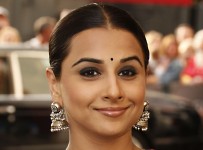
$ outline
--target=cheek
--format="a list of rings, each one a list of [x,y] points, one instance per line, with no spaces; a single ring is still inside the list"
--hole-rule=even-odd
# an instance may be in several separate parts
[[[95,88],[93,88],[89,89],[88,85],[84,84],[81,82],[71,79],[73,80],[65,80],[61,81],[61,90],[63,102],[67,110],[76,109],[77,106],[78,110],[80,108],[88,108],[88,107],[92,102],[94,100],[94,96],[93,94],[97,92],[93,90],[97,89]]]
[[[135,87],[135,85],[131,87],[129,87],[127,91],[126,91],[128,99],[130,100],[128,101],[131,101],[134,105],[132,112],[132,119],[131,117],[132,124],[136,124],[140,118],[143,112],[145,97],[145,85],[141,84],[143,85],[138,86],[137,84]]]
[[[145,86],[141,87],[136,87],[138,88],[134,87],[133,89],[133,87],[128,89],[126,93],[127,93],[128,99],[133,101],[136,105],[142,105],[143,102],[145,98]]]
[[[73,84],[70,82],[66,82],[62,81],[61,88],[61,92],[63,103],[67,109],[69,106],[70,108],[76,105],[77,106],[83,104],[81,103],[82,101],[81,95],[81,91],[80,87],[79,89],[77,85]]]
[[[129,100],[133,102],[135,104],[136,108],[138,111],[142,111],[144,101],[145,101],[146,84],[146,83],[144,78],[140,80],[128,85],[125,89],[125,93]]]
[[[145,96],[146,86],[146,80],[144,76],[137,77],[140,78],[136,80],[127,86],[129,87],[127,88],[126,88],[129,92],[131,96],[132,96],[139,101],[139,100],[143,100]]]

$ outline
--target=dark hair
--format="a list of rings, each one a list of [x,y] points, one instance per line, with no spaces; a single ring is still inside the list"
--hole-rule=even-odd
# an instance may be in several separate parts
[[[49,50],[50,64],[56,77],[56,78],[60,78],[61,70],[61,66],[63,61],[68,54],[70,49],[71,41],[74,36],[82,31],[92,28],[100,27],[107,28],[116,28],[123,29],[132,33],[136,37],[140,44],[143,50],[144,58],[145,69],[147,68],[149,57],[149,52],[145,36],[143,31],[136,21],[125,11],[114,6],[109,5],[92,3],[79,8],[73,11],[66,16],[58,22],[51,36],[49,46]]]

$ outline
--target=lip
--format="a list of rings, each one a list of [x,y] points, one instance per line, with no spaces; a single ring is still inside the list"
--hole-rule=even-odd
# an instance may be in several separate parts
[[[124,114],[129,107],[130,106],[126,107],[112,107],[98,108],[93,109],[95,110],[102,114],[106,116],[115,118],[120,116]]]

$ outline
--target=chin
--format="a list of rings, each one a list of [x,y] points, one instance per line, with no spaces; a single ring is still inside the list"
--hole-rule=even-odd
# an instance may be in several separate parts
[[[114,125],[116,126],[104,126],[99,129],[99,134],[100,134],[106,137],[116,137],[120,136],[124,134],[129,130],[129,131],[132,129],[127,129],[126,127],[119,125],[121,126],[118,126]]]

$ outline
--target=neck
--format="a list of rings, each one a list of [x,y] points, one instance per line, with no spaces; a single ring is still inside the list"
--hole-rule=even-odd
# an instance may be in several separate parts
[[[131,136],[131,132],[128,133],[124,135],[111,137],[97,136],[87,135],[87,136],[81,133],[77,132],[71,132],[70,130],[69,139],[69,144],[66,150],[94,150],[99,148],[101,150],[105,150],[109,149],[116,150],[140,150],[139,148],[135,146],[132,142]],[[71,133],[79,133],[78,135],[74,134],[73,136]]]

